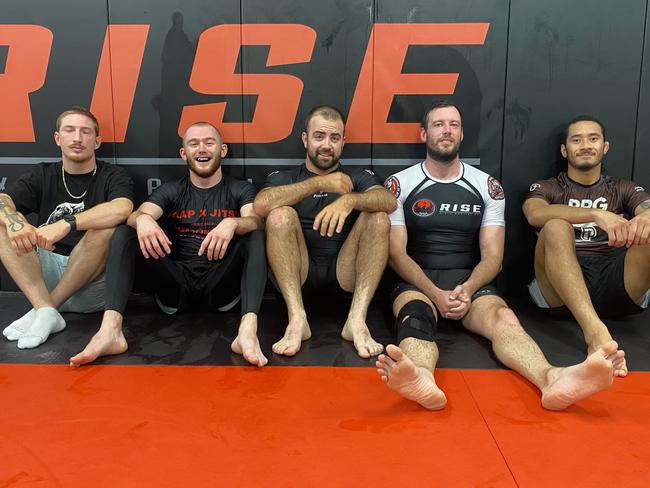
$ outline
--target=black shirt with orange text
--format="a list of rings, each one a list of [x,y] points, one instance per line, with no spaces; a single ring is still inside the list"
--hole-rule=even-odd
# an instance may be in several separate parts
[[[253,185],[247,181],[243,181],[224,175],[221,181],[215,186],[205,189],[194,186],[188,177],[176,181],[165,183],[154,190],[147,201],[157,205],[163,210],[163,215],[168,221],[170,232],[169,236],[172,243],[172,259],[180,261],[199,259],[207,259],[207,253],[198,259],[198,251],[205,236],[224,219],[230,217],[239,217],[241,207],[254,201],[255,191]],[[231,250],[233,246],[229,246],[227,252]]]

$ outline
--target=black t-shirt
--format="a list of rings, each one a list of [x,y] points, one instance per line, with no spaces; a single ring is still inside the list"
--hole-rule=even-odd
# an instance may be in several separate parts
[[[97,172],[77,175],[65,173],[65,180],[69,193],[64,187],[62,173],[62,161],[49,163],[40,163],[11,183],[6,193],[11,197],[18,211],[24,214],[34,213],[38,215],[37,226],[52,224],[69,214],[75,214],[91,208],[99,204],[123,197],[134,201],[133,181],[122,167],[101,161],[97,161]],[[83,236],[84,231],[70,233],[55,245],[55,253],[68,255]],[[79,199],[73,196],[81,196],[86,190],[86,194]]]
[[[319,255],[336,255],[347,237],[360,212],[354,211],[349,215],[340,234],[334,233],[333,237],[321,236],[319,232],[312,229],[315,218],[321,210],[338,198],[341,194],[335,193],[317,192],[293,205],[300,219],[303,232],[308,250],[312,255],[314,251]],[[305,163],[289,170],[276,171],[268,175],[264,187],[279,186],[297,183],[318,175],[308,170]],[[363,192],[374,186],[380,186],[381,182],[373,172],[367,169],[345,168],[340,163],[337,170],[350,176],[353,186],[353,192]]]
[[[239,217],[241,207],[254,201],[255,193],[253,185],[247,181],[243,181],[224,175],[221,181],[215,186],[205,189],[194,186],[189,177],[161,185],[149,196],[148,201],[160,207],[170,226],[172,246],[171,258],[179,261],[198,260],[207,260],[207,252],[202,257],[198,257],[198,252],[204,237],[226,217]],[[229,246],[224,259],[233,247]]]

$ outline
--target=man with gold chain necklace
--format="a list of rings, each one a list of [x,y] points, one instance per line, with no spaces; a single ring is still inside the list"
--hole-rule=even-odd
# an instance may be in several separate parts
[[[33,308],[3,329],[4,336],[9,340],[15,340],[19,349],[34,348],[46,341],[50,334],[59,332],[65,328],[65,321],[59,312],[88,313],[106,309],[105,320],[111,315],[110,292],[104,274],[114,228],[126,220],[133,208],[133,182],[122,167],[96,160],[95,152],[101,144],[98,123],[93,114],[83,107],[73,107],[58,115],[54,138],[62,153],[61,162],[40,163],[11,183],[5,193],[0,194],[0,259]],[[127,343],[116,336],[113,345],[113,353],[124,352]],[[37,214],[37,227],[32,226],[24,216],[32,213]]]

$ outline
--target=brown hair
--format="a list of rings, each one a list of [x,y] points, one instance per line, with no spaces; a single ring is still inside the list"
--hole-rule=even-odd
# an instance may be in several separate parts
[[[99,136],[99,125],[97,120],[95,116],[89,110],[84,107],[80,106],[73,106],[59,114],[56,120],[56,131],[59,131],[60,129],[63,118],[69,115],[74,114],[84,115],[85,116],[92,120],[95,131],[97,136]]]
[[[440,100],[427,107],[422,117],[420,124],[422,128],[426,130],[428,126],[428,118],[430,113],[438,109],[452,107],[456,109],[459,113],[461,117],[461,126],[462,124],[462,113],[459,107],[455,104]]]
[[[316,116],[320,116],[327,120],[341,120],[344,126],[346,122],[345,118],[341,111],[335,107],[331,106],[323,105],[312,108],[308,114],[305,120],[304,128],[304,132],[308,132],[308,125],[312,118]]]

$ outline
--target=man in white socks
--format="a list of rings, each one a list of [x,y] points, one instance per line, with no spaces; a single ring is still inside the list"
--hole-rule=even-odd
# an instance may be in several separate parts
[[[11,183],[5,193],[0,194],[0,257],[3,264],[33,307],[27,313],[4,328],[3,333],[8,340],[16,340],[19,349],[34,348],[46,341],[50,334],[59,332],[65,328],[65,321],[59,312],[87,313],[106,309],[104,270],[114,229],[129,216],[133,207],[133,183],[123,168],[95,159],[95,151],[101,144],[97,119],[84,107],[73,107],[58,115],[54,138],[62,153],[61,161],[50,163],[40,163]],[[32,226],[24,216],[30,213],[37,213],[37,226]],[[125,341],[119,348],[127,350]]]

